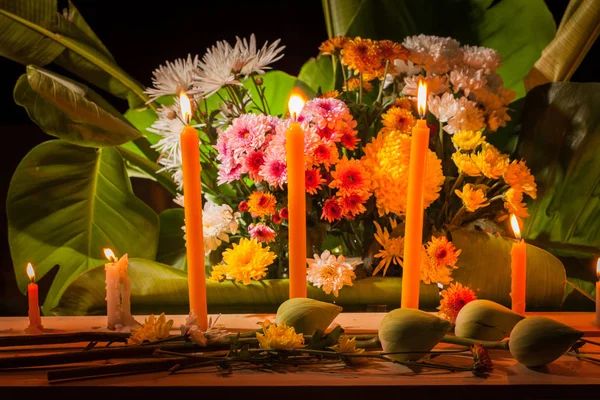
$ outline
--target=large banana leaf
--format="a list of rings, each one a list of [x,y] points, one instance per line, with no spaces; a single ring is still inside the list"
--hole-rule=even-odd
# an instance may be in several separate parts
[[[132,311],[137,314],[156,313],[160,312],[185,314],[189,312],[188,297],[187,274],[180,270],[163,264],[141,259],[131,259],[128,271],[131,281],[131,295]],[[280,304],[289,298],[289,283],[287,279],[271,279],[254,282],[247,286],[229,281],[223,283],[207,280],[207,292],[209,312],[246,313],[262,313],[275,312]],[[346,311],[366,309],[370,306],[384,306],[388,309],[397,308],[400,302],[401,288],[401,278],[372,277],[355,281],[353,287],[344,287],[336,298],[308,284],[308,296],[322,301],[333,302],[344,307]],[[105,289],[105,274],[102,266],[82,274],[74,281],[65,292],[56,308],[51,311],[58,315],[106,314]],[[422,308],[433,311],[439,303],[439,291],[436,285],[421,285],[420,303]]]
[[[112,56],[87,24],[70,0],[63,14],[57,13],[57,0],[0,0],[0,55],[24,64],[34,64],[40,66],[55,62],[68,70],[119,97],[129,100],[130,106],[135,107],[144,103],[147,99],[142,86],[117,66]]]
[[[553,83],[536,87],[527,95],[518,147],[519,155],[525,159],[536,179],[538,187],[538,199],[529,203],[530,216],[525,222],[524,237],[533,242],[560,255],[570,255],[587,258],[600,257],[600,156],[600,113],[600,83]]]
[[[184,210],[180,208],[164,210],[159,216],[160,220],[160,227],[159,240],[156,261],[169,265],[181,270],[185,269],[186,257],[186,251],[183,228],[184,222]]]
[[[553,18],[543,0],[465,0],[447,1],[425,0],[322,0],[329,36],[358,36],[380,39],[402,40],[406,36],[422,33],[453,37],[462,43],[490,47],[499,51],[503,58],[503,65],[499,70],[500,75],[504,78],[505,86],[517,92],[517,98],[524,96],[523,79],[539,57],[542,51],[554,36],[556,28]]]
[[[46,70],[31,65],[27,67],[27,73],[19,78],[14,91],[15,102],[26,109],[30,117],[47,134],[61,138],[71,143],[83,146],[95,147],[116,146],[130,141],[142,136],[140,132],[127,122],[119,112],[94,91],[83,85]]]
[[[37,146],[25,156],[12,177],[7,197],[8,237],[18,287],[23,293],[29,281],[25,273],[25,264],[31,262],[36,269],[37,277],[41,278],[58,265],[58,270],[44,303],[43,311],[47,312],[57,304],[67,286],[80,274],[105,262],[102,248],[112,248],[118,256],[127,253],[134,257],[155,258],[158,236],[158,217],[152,210],[133,194],[130,182],[118,150],[113,148],[96,149],[77,146],[61,140],[53,140]]]
[[[333,90],[335,82],[331,57],[321,56],[316,58],[312,58],[303,65],[299,74],[299,79],[306,83],[313,91],[324,93]]]
[[[456,247],[462,250],[458,264],[459,268],[454,271],[452,275],[455,280],[473,289],[479,298],[492,300],[510,307],[511,265],[511,258],[510,253],[512,245],[515,241],[495,234],[490,234],[485,232],[462,228],[451,231],[452,241]],[[543,311],[560,310],[565,292],[566,276],[563,264],[555,257],[546,251],[532,245],[527,244],[527,295],[526,299],[528,311]]]

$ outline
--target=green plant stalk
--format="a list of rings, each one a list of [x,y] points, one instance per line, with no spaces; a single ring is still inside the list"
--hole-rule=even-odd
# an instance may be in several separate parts
[[[142,88],[124,73],[90,53],[86,50],[80,47],[70,39],[44,28],[6,10],[0,9],[0,13],[9,18],[47,37],[51,39],[79,55],[91,63],[101,68],[128,88],[142,100],[145,102],[149,101],[147,95],[143,92]],[[150,102],[149,106],[156,111],[156,106]]]
[[[384,85],[388,70],[389,64],[389,60],[386,60],[385,68],[384,70],[383,79],[381,80],[378,95],[376,101],[376,102],[380,102],[383,93],[383,89]]]
[[[176,196],[177,194],[177,184],[173,180],[169,174],[163,172],[159,173],[157,172],[160,168],[159,164],[154,163],[119,145],[118,149],[123,159],[134,165],[151,176],[153,176],[171,195]]]
[[[486,349],[509,350],[509,341],[483,341],[472,339],[459,337],[451,335],[445,335],[440,342],[450,344],[455,344],[469,347],[473,345],[478,344],[482,345]]]
[[[441,219],[444,214],[449,206],[449,202],[452,195],[457,188],[462,182],[464,179],[465,175],[461,172],[455,181],[452,187],[447,194],[445,199],[444,204],[438,216],[436,223],[438,226],[441,221]]]

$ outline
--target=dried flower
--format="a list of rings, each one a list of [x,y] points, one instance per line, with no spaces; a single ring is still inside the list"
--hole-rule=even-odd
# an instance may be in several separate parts
[[[173,324],[173,320],[167,320],[165,314],[161,313],[157,319],[153,313],[147,318],[142,326],[134,327],[130,336],[127,341],[128,344],[140,344],[144,342],[154,342],[169,337],[171,328]]]
[[[479,376],[484,376],[493,371],[494,367],[493,363],[486,349],[480,344],[475,344],[470,347],[473,357],[473,361],[472,370],[474,375]]]
[[[263,328],[263,333],[256,333],[256,337],[261,348],[267,350],[291,350],[303,347],[304,343],[304,338],[302,333],[296,334],[294,327],[289,327],[284,323],[278,324],[272,324],[268,319],[262,324]]]

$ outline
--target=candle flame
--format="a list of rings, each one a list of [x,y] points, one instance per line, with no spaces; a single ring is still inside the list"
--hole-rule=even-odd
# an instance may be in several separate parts
[[[288,103],[288,107],[290,115],[295,120],[297,116],[301,111],[305,104],[306,100],[302,93],[298,91],[291,93]]]
[[[105,256],[109,261],[114,262],[118,261],[118,260],[114,253],[111,249],[107,248],[106,247],[103,251]]]
[[[33,267],[31,263],[28,263],[26,268],[27,274],[31,282],[34,282],[35,278],[35,272]]]
[[[597,272],[598,279],[600,279],[600,257],[597,262],[597,268],[596,272]]]
[[[425,116],[427,108],[427,85],[423,80],[419,80],[418,87],[418,112],[422,120]]]
[[[181,91],[179,99],[180,99],[181,114],[185,123],[188,124],[191,119],[191,103],[188,96],[187,96],[185,92]]]
[[[520,240],[521,238],[521,234],[520,229],[519,222],[517,218],[514,214],[511,214],[510,220],[513,231],[517,240]]]

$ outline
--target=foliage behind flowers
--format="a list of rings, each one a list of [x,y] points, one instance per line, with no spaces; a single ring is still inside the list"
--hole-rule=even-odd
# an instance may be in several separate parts
[[[401,43],[363,38],[334,37],[320,45],[321,57],[332,57],[335,70],[342,70],[341,87],[308,100],[297,118],[305,133],[304,154],[307,201],[308,252],[335,258],[334,254],[360,257],[365,261],[356,267],[338,259],[331,264],[316,256],[308,268],[310,280],[335,294],[356,277],[379,274],[399,275],[401,270],[412,129],[416,122],[415,98],[418,80],[425,80],[429,90],[427,122],[432,130],[424,184],[425,236],[433,239],[424,245],[421,275],[423,282],[450,285],[452,270],[460,266],[460,251],[449,240],[451,228],[483,218],[502,222],[510,212],[522,218],[528,215],[522,196],[536,197],[536,184],[523,160],[512,160],[485,140],[510,119],[507,110],[514,93],[504,88],[502,79],[496,72],[501,62],[496,50],[462,45],[454,39],[422,35],[408,37]],[[205,241],[222,262],[213,266],[212,279],[235,279],[246,284],[264,277],[285,277],[287,253],[287,190],[286,131],[292,119],[287,115],[272,115],[264,91],[278,89],[265,86],[261,76],[283,53],[277,42],[258,48],[253,35],[249,41],[238,38],[234,46],[222,40],[208,50],[202,59],[190,57],[159,67],[147,92],[153,98],[176,95],[179,90],[190,93],[195,103],[193,123],[201,134],[201,162],[206,175],[215,178],[218,192],[227,194],[205,198],[205,209],[228,214],[225,221],[205,229]],[[177,103],[163,106],[151,130],[163,137],[155,146],[164,154],[160,162],[181,186],[181,158],[178,138],[182,126]],[[240,236],[239,243],[228,249],[229,235]],[[218,100],[219,108],[211,113],[207,102]],[[241,83],[252,80],[254,95]]]

